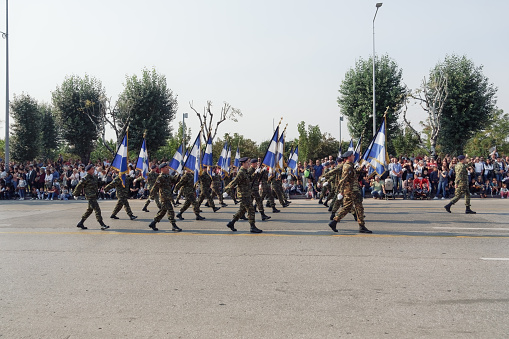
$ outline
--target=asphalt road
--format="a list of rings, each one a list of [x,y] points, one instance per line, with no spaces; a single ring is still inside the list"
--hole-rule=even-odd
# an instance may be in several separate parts
[[[256,223],[265,232],[259,235],[250,234],[248,222],[237,222],[238,232],[232,233],[225,225],[237,208],[233,204],[215,213],[203,206],[205,221],[195,221],[191,212],[183,213],[186,220],[177,222],[184,232],[174,234],[167,219],[157,225],[161,231],[154,232],[147,228],[156,211],[152,203],[150,213],[140,212],[143,201],[129,201],[139,218],[131,222],[123,210],[119,214],[120,220],[108,219],[115,202],[99,201],[110,230],[101,232],[93,214],[86,223],[90,230],[80,230],[75,227],[87,205],[84,201],[57,202],[45,201],[0,201],[0,338],[384,338],[508,338],[509,331],[509,201],[500,199],[472,200],[476,216],[465,215],[463,201],[454,206],[452,215],[443,210],[444,201],[377,201],[365,200],[367,226],[374,234],[359,234],[352,217],[348,216],[338,225],[339,233],[332,233],[328,226],[329,212],[315,201],[298,200],[268,221]]]

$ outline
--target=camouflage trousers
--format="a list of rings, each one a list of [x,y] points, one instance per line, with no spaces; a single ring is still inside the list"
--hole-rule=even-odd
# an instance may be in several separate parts
[[[331,202],[332,209],[332,213],[336,214],[336,213],[343,204],[343,200],[337,200],[337,194],[336,197],[333,202],[332,204]]]
[[[197,203],[196,198],[196,194],[193,192],[190,193],[185,195],[186,200],[185,201],[184,205],[181,207],[180,212],[180,213],[184,213],[191,205],[193,205],[193,209],[195,214],[198,215],[199,213],[199,206]]]
[[[248,214],[248,219],[250,223],[254,223],[255,221],[255,215],[254,208],[252,204],[253,200],[251,196],[246,197],[242,196],[244,197],[240,197],[240,205],[239,210],[235,213],[233,218],[235,221],[240,219],[247,211]]]
[[[165,215],[167,214],[170,222],[175,222],[175,214],[170,200],[169,199],[167,200],[162,200],[161,203],[161,207],[154,219],[155,222],[160,222]]]
[[[335,192],[336,191],[334,187],[331,187],[327,188],[327,196],[324,202],[326,205],[329,200],[334,199],[334,196],[337,196]]]
[[[161,204],[159,200],[159,194],[156,194],[154,199],[158,209],[161,209]],[[146,203],[144,205],[143,209],[146,209],[149,205],[151,201],[151,199],[147,199]]]
[[[133,213],[130,207],[127,197],[118,197],[117,203],[112,213],[113,217],[114,216],[124,207],[124,208],[126,212],[129,216],[133,215]]]
[[[212,188],[212,192],[211,197],[213,200],[214,196],[217,196],[220,203],[221,204],[223,204],[224,203],[222,194],[221,190],[221,186],[213,186]]]
[[[84,214],[82,215],[82,219],[85,220],[92,214],[92,211],[95,211],[96,221],[100,222],[104,221],[101,215],[101,211],[98,203],[96,198],[91,198],[93,199],[88,199],[88,207]]]
[[[232,199],[236,199],[236,189],[234,188],[227,188],[229,189],[225,189],[225,191]]]
[[[260,212],[260,213],[264,213],[263,200],[260,195],[258,191],[259,190],[253,190],[252,193],[252,198],[255,200],[256,204],[257,207]]]
[[[469,186],[461,186],[457,188],[456,187],[454,199],[453,197],[450,202],[450,203],[454,205],[457,201],[464,196],[465,198],[465,203],[466,207],[470,207],[470,193],[468,187]]]
[[[283,205],[285,204],[285,200],[283,192],[280,186],[278,185],[274,185],[273,184],[272,189],[275,193],[281,205]]]
[[[261,197],[263,202],[263,199],[267,199],[268,202],[271,207],[274,208],[275,206],[274,197],[272,193],[272,191],[269,185],[262,184],[262,193]]]
[[[200,190],[200,194],[199,196],[197,205],[200,206],[201,206],[202,203],[206,198],[210,208],[215,208],[215,205],[211,195],[211,189],[209,188],[203,188]]]
[[[364,209],[362,204],[361,195],[357,192],[345,192],[343,200],[343,207],[341,211],[333,220],[339,221],[347,215],[353,209],[357,217],[358,224],[361,226],[365,226],[364,217]]]
[[[176,200],[177,201],[179,201],[183,194],[183,192],[181,189],[178,193]]]

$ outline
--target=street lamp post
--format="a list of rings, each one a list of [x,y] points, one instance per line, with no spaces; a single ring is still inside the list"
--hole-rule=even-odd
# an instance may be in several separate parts
[[[340,143],[339,144],[341,149],[341,144],[342,140],[341,133],[342,132],[341,123],[343,121],[343,117],[340,113],[339,122],[339,141]]]
[[[376,132],[376,101],[375,80],[375,30],[375,21],[378,10],[382,5],[384,3],[376,3],[376,11],[373,20],[373,63],[372,61],[373,67],[373,137],[375,136]]]
[[[185,136],[186,130],[185,123],[185,119],[188,118],[188,113],[183,113],[183,122],[182,126],[183,132],[183,156],[185,155],[186,149],[185,142],[186,137]]]
[[[6,41],[6,108],[5,129],[5,164],[7,169],[9,165],[9,60],[8,37],[8,0],[6,0],[6,28],[5,32],[0,32],[2,36]]]

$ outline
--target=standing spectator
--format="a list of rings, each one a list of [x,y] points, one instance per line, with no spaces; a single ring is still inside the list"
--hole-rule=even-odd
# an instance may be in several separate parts
[[[442,198],[441,196],[442,200],[445,199],[446,195],[446,189],[448,185],[449,173],[449,172],[446,165],[442,165],[442,169],[438,171],[438,175],[439,179],[438,186],[435,198],[433,199],[437,200],[441,192]]]
[[[474,160],[474,164],[475,178],[479,178],[478,177],[483,175],[484,164],[484,160],[481,156],[481,158],[476,157]]]
[[[483,167],[484,181],[485,182],[491,182],[491,180],[494,176],[494,166],[491,160],[491,159],[488,158],[485,163]]]
[[[430,186],[430,193],[433,194],[433,192],[437,192],[437,189],[439,181],[439,172],[436,166],[432,166],[434,167],[430,167],[431,172],[430,172],[429,176]]]
[[[27,185],[25,179],[22,177],[20,177],[18,183],[18,191],[20,196],[19,200],[25,200],[25,196],[26,186]]]
[[[505,169],[505,165],[500,156],[499,156],[494,163],[494,173],[498,183],[500,185],[502,180]]]
[[[29,167],[29,171],[27,177],[27,185],[28,189],[31,194],[32,198],[36,197],[35,196],[36,183],[35,180],[37,175],[37,171],[34,167],[33,164],[30,164]]]
[[[46,192],[50,190],[51,190],[52,186],[53,178],[53,176],[50,170],[51,169],[46,169],[46,174],[44,180],[45,186],[45,190]]]
[[[315,182],[320,178],[323,172],[323,167],[321,163],[320,164],[320,160],[316,160],[316,163],[313,167],[314,178]]]
[[[400,192],[398,193],[402,194],[402,167],[400,163],[398,162],[396,158],[392,158],[390,163],[389,166],[389,172],[390,176],[394,183],[394,191],[395,193]]]

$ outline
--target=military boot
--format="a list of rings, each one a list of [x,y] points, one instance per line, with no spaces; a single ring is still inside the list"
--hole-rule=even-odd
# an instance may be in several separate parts
[[[257,205],[255,204],[253,204],[254,212],[257,213],[258,212],[257,208]]]
[[[359,233],[372,233],[372,231],[366,228],[364,225],[360,225],[359,228]]]
[[[239,202],[240,201],[236,200],[236,198],[233,198],[234,203],[236,206]]]
[[[220,207],[214,207],[213,210],[213,212],[217,212],[219,209],[220,211]]]
[[[265,207],[270,207],[270,203],[271,202],[267,201]]]
[[[244,215],[246,214],[243,215],[238,219],[243,220],[248,220],[248,218]]]
[[[328,206],[327,201],[326,201],[322,204],[326,207],[329,207],[329,204]]]
[[[332,210],[332,206],[333,205],[329,206],[328,211],[331,212]],[[324,205],[325,205],[325,204],[324,203]]]
[[[275,205],[273,208],[272,206],[272,212],[274,213],[278,213],[281,211],[277,209],[276,209]]]
[[[254,223],[251,223],[250,226],[250,232],[253,233],[260,233],[264,232],[262,230],[257,228]]]
[[[321,197],[318,202],[318,204],[323,204],[323,201]]]
[[[452,205],[450,202],[449,204],[448,204],[444,206],[445,210],[449,213],[451,213],[451,210],[450,209]]]
[[[266,215],[264,212],[261,212],[262,220],[263,221],[270,219],[271,217]]]
[[[472,210],[471,210],[470,206],[467,206],[465,212],[465,214],[476,214],[476,212]]]
[[[110,218],[113,219],[118,219],[120,218],[115,215],[111,215]]]
[[[332,212],[330,218],[330,220],[333,220],[335,216],[335,214],[336,213]]]
[[[128,216],[130,217],[130,220],[135,220],[137,217],[138,216],[132,215]]]
[[[144,206],[142,210],[142,211],[147,212],[149,212],[149,210]]]
[[[152,221],[149,225],[150,228],[154,231],[158,231],[158,228],[156,226],[156,221]]]
[[[183,215],[182,217],[182,212],[178,212],[180,213],[177,213],[176,217],[180,220],[184,220]]]
[[[174,206],[176,206],[180,205],[180,204],[179,200],[176,200],[174,204]]]
[[[236,229],[235,229],[234,225],[236,221],[237,220],[233,219],[228,223],[227,222],[227,227],[231,229],[231,231],[235,232],[238,230]]]
[[[209,203],[207,202],[203,205],[206,207],[210,207]]]
[[[336,227],[336,226],[338,222],[339,221],[337,221],[334,219],[328,224],[331,229],[335,232],[338,232],[337,228]]]
[[[357,217],[356,213],[353,213],[354,220],[357,221],[358,220]]]
[[[75,226],[82,229],[89,229],[85,226],[84,225],[84,221],[83,219]]]
[[[205,220],[205,217],[203,217],[198,214],[196,216],[196,220]]]
[[[105,230],[109,228],[109,226],[105,225],[103,221],[100,221],[99,223],[101,227],[101,230]]]
[[[183,229],[179,228],[175,222],[170,223],[172,224],[172,231],[177,232],[181,232],[182,230]]]
[[[222,202],[221,205],[223,207],[227,207],[228,205],[226,203]]]

